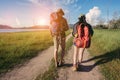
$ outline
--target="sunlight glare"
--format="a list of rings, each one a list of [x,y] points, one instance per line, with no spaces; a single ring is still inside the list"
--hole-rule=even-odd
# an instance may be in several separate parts
[[[45,19],[41,19],[37,21],[37,25],[47,25],[47,21]]]

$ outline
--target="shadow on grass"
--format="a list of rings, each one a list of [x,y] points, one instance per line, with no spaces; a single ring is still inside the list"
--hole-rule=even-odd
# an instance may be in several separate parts
[[[99,65],[101,65],[112,61],[113,60],[119,59],[120,61],[120,48],[117,49],[113,51],[109,52],[108,52],[104,54],[96,56],[85,61],[82,61],[82,63],[85,63],[95,60],[95,63],[92,65],[80,65],[80,69],[79,67],[78,71],[89,72],[90,71],[95,67]]]
[[[104,54],[96,56],[84,61],[81,62],[84,63],[85,63],[95,60],[95,63],[90,65],[80,65],[78,69],[78,71],[83,72],[89,72],[90,71],[97,66],[103,64],[108,63],[106,62],[111,62],[113,60],[119,59],[120,61],[120,48],[117,49],[113,51],[109,52],[108,52]],[[64,67],[72,67],[72,64],[64,64]]]
[[[117,49],[113,51],[109,52],[108,52],[104,54],[97,56],[94,57],[82,62],[83,63],[88,62],[93,60],[97,60],[94,65],[95,66],[109,62],[113,60],[120,59],[120,48]]]

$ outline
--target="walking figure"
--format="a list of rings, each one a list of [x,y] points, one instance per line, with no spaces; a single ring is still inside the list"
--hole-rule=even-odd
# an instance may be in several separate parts
[[[67,23],[67,20],[63,17],[64,13],[62,9],[59,9],[55,12],[51,13],[50,18],[50,23],[51,27],[50,25],[50,31],[53,38],[54,46],[54,57],[55,65],[56,67],[61,66],[62,66],[64,62],[65,48],[65,42],[66,38],[65,31],[66,31],[70,28],[69,27]],[[60,60],[58,60],[58,54],[59,44],[62,50],[60,56]]]
[[[78,69],[78,65],[79,67],[81,63],[83,58],[83,55],[85,48],[89,48],[91,43],[91,37],[93,34],[93,30],[91,26],[91,25],[86,22],[86,18],[85,15],[80,15],[79,19],[78,17],[79,21],[73,26],[73,30],[72,35],[74,36],[73,45],[74,43],[74,48],[73,63],[73,67],[72,67],[74,72],[75,71]]]

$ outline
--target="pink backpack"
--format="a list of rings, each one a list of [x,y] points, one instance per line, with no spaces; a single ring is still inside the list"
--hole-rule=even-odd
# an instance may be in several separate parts
[[[90,47],[90,43],[91,39],[90,38],[88,25],[87,27],[85,24],[81,23],[81,24],[76,26],[77,33],[77,37],[75,37],[73,43],[74,41],[75,46],[77,46],[79,48],[89,48]]]

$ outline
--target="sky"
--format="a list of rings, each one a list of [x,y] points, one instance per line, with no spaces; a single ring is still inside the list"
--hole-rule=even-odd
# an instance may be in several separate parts
[[[87,21],[92,25],[96,25],[100,20],[103,20],[105,22],[113,18],[113,14],[119,15],[120,17],[120,0],[0,0],[0,24],[9,25],[13,27],[28,27],[34,25],[49,25],[49,16],[51,12],[54,12],[58,10],[56,9],[62,8],[64,10],[65,14],[65,16],[64,16],[67,20],[69,24],[75,24],[73,23],[77,22],[78,18],[80,15],[81,14],[85,14],[86,16]]]

